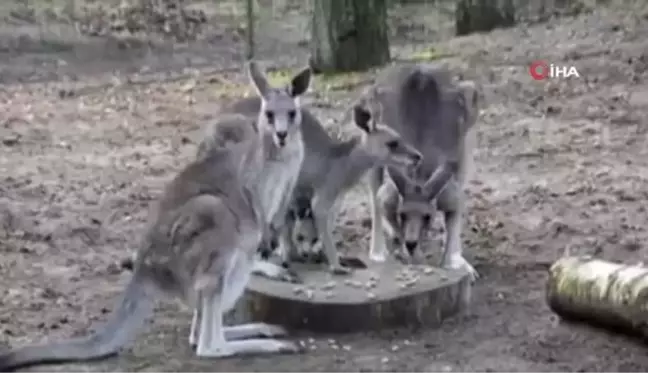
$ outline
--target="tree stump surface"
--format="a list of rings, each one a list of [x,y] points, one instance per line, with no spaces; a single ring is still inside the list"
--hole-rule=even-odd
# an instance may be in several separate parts
[[[256,276],[252,276],[245,295],[238,308],[246,321],[265,322],[282,325],[288,328],[321,332],[340,333],[375,330],[398,327],[438,327],[443,320],[456,314],[465,308],[470,298],[471,283],[467,273],[428,266],[406,266],[397,262],[375,263],[365,260],[368,265],[368,269],[358,269],[346,276],[333,276],[320,266],[309,264],[293,264],[293,269],[304,279],[304,284],[292,284]]]

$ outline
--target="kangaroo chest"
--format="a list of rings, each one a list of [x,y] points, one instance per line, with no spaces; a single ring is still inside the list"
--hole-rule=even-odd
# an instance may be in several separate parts
[[[257,183],[257,190],[260,197],[266,223],[271,222],[279,210],[290,201],[304,158],[304,149],[302,141],[293,141],[272,158],[266,161]]]

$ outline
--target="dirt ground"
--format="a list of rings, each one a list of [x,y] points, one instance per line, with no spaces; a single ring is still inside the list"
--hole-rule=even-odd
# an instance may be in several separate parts
[[[485,103],[479,124],[476,173],[469,187],[471,209],[465,225],[465,252],[482,276],[473,291],[473,304],[468,316],[448,320],[439,330],[391,331],[339,336],[312,336],[319,348],[299,356],[260,357],[214,361],[195,359],[187,343],[190,314],[173,304],[162,304],[154,321],[132,349],[118,357],[95,363],[37,368],[42,371],[211,371],[645,371],[648,367],[646,348],[635,340],[598,329],[561,322],[545,305],[544,290],[548,266],[566,250],[631,263],[642,261],[648,249],[644,199],[648,194],[648,151],[643,120],[648,101],[648,8],[621,5],[535,25],[458,38],[448,38],[447,23],[427,19],[435,8],[410,9],[409,27],[399,26],[393,40],[394,55],[402,60],[433,43],[435,59],[483,85]],[[215,117],[231,86],[245,80],[240,73],[242,42],[224,21],[208,30],[211,34],[187,46],[161,42],[151,47],[125,48],[113,40],[80,37],[70,30],[71,25],[48,23],[60,33],[42,33],[38,23],[4,17],[0,26],[0,255],[0,347],[85,333],[90,324],[104,318],[128,277],[117,264],[137,246],[150,205],[159,195],[163,186],[193,155],[202,124]],[[270,65],[295,67],[306,59],[305,44],[287,24],[261,32],[260,58]],[[335,235],[350,250],[368,250],[367,199],[361,185],[347,197]],[[322,120],[343,135],[354,131],[350,124],[335,124],[360,86],[341,82],[317,84],[310,99]],[[538,82],[531,79],[526,68],[536,58],[576,67],[582,77]],[[304,22],[296,10],[282,18]]]

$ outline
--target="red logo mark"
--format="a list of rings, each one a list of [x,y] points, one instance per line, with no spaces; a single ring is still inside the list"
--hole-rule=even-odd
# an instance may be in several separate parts
[[[529,73],[534,80],[542,80],[546,79],[549,75],[550,70],[548,62],[543,61],[535,61],[531,63],[529,69]]]

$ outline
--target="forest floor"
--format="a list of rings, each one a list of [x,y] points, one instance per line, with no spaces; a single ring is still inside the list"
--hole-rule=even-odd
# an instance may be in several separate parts
[[[646,142],[645,112],[648,102],[648,7],[620,1],[614,8],[603,7],[543,23],[457,38],[450,37],[447,15],[438,15],[433,5],[403,8],[393,14],[393,55],[399,59],[432,59],[481,84],[485,101],[477,131],[476,172],[468,188],[471,199],[464,234],[466,256],[483,276],[473,289],[473,305],[467,316],[450,319],[437,330],[400,330],[338,336],[314,336],[319,348],[304,355],[203,360],[195,358],[187,343],[190,314],[174,304],[163,304],[151,326],[128,353],[101,362],[37,368],[41,371],[212,371],[645,371],[648,365],[645,346],[634,340],[592,327],[562,323],[545,305],[544,292],[548,266],[566,250],[629,263],[641,262],[648,251],[648,213],[642,201],[648,197],[648,148]],[[234,9],[200,4],[210,22],[200,39],[187,45],[160,40],[140,42],[79,35],[73,24],[42,8],[28,9],[7,0],[0,23],[0,239],[0,349],[47,338],[61,338],[86,332],[91,323],[104,318],[128,277],[118,266],[140,240],[150,203],[158,197],[164,184],[193,156],[202,124],[216,117],[221,104],[247,91],[241,69],[243,42]],[[287,5],[260,27],[257,53],[266,65],[296,68],[307,60],[305,12]],[[318,78],[308,100],[324,123],[343,137],[356,131],[350,123],[339,123],[349,103],[374,75],[370,73]],[[367,199],[363,185],[348,193],[334,236],[348,250],[368,250]],[[577,68],[581,78],[534,81],[527,71],[531,61],[540,59]],[[331,337],[350,349],[331,348]]]

